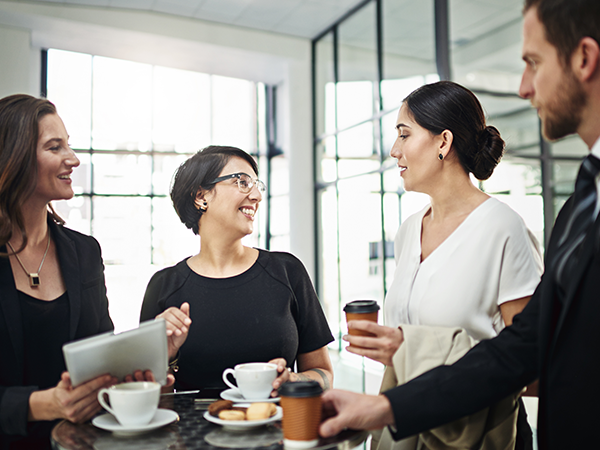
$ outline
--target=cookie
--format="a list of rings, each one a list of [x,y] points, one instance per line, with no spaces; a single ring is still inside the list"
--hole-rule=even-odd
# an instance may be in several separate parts
[[[233,403],[232,401],[226,400],[218,400],[209,405],[208,410],[209,414],[215,417],[219,417],[219,413],[224,410],[227,410],[232,409]]]
[[[267,419],[272,416],[276,413],[276,406],[272,403],[252,403],[248,409],[246,413],[246,419],[250,421],[251,420],[263,420]]]
[[[246,415],[243,411],[231,410],[222,410],[219,414],[219,419],[223,420],[232,421],[242,421],[246,419]]]

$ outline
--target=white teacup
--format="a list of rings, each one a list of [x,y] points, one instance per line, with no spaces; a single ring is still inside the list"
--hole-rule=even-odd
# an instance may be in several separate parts
[[[102,407],[112,414],[122,426],[136,426],[149,424],[156,412],[160,398],[160,384],[156,382],[129,382],[102,389],[98,393],[98,400]],[[105,402],[104,395],[108,395],[110,406]]]
[[[276,364],[266,363],[245,363],[236,365],[234,369],[228,368],[223,373],[223,381],[230,387],[239,390],[245,399],[266,399],[270,397],[270,394],[273,389],[272,384],[276,378],[278,373]],[[237,387],[227,379],[228,374],[233,374],[237,383]]]

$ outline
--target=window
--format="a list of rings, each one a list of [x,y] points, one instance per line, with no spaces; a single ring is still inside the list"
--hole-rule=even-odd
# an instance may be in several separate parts
[[[284,249],[289,247],[289,228],[281,212],[267,220],[271,191],[276,192],[275,204],[286,203],[287,164],[284,154],[268,155],[269,141],[268,126],[273,127],[269,94],[276,88],[248,81],[85,54],[49,49],[47,53],[47,96],[54,103],[70,135],[70,143],[82,162],[73,174],[74,198],[54,205],[69,227],[97,238],[102,248],[111,315],[117,332],[137,326],[141,304],[147,283],[154,272],[199,252],[199,238],[181,224],[171,204],[169,193],[172,176],[179,165],[198,150],[212,144],[237,146],[254,155],[258,160],[262,179],[271,181],[269,192],[263,199],[253,234],[245,238],[246,245],[264,248]],[[272,245],[267,226],[269,222],[276,238]]]

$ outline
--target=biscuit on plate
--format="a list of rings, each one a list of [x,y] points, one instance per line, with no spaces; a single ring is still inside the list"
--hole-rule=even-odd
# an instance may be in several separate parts
[[[209,414],[215,417],[219,417],[219,413],[224,410],[228,410],[232,409],[233,403],[232,401],[228,400],[218,400],[209,405],[208,410]]]
[[[219,419],[223,420],[232,421],[243,421],[246,419],[246,415],[243,411],[233,410],[224,410],[219,413]]]
[[[250,421],[253,420],[263,420],[267,419],[272,416],[276,413],[276,406],[272,403],[260,402],[262,403],[252,403],[248,409],[246,413],[246,419]]]

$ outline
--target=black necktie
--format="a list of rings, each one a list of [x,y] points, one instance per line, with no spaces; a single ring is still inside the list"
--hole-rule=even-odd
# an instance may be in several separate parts
[[[557,283],[564,295],[567,289],[577,263],[581,245],[595,219],[595,211],[597,200],[596,177],[600,171],[600,159],[590,154],[584,160],[581,166],[576,180],[572,211],[570,218],[558,243],[558,248],[554,264]]]

